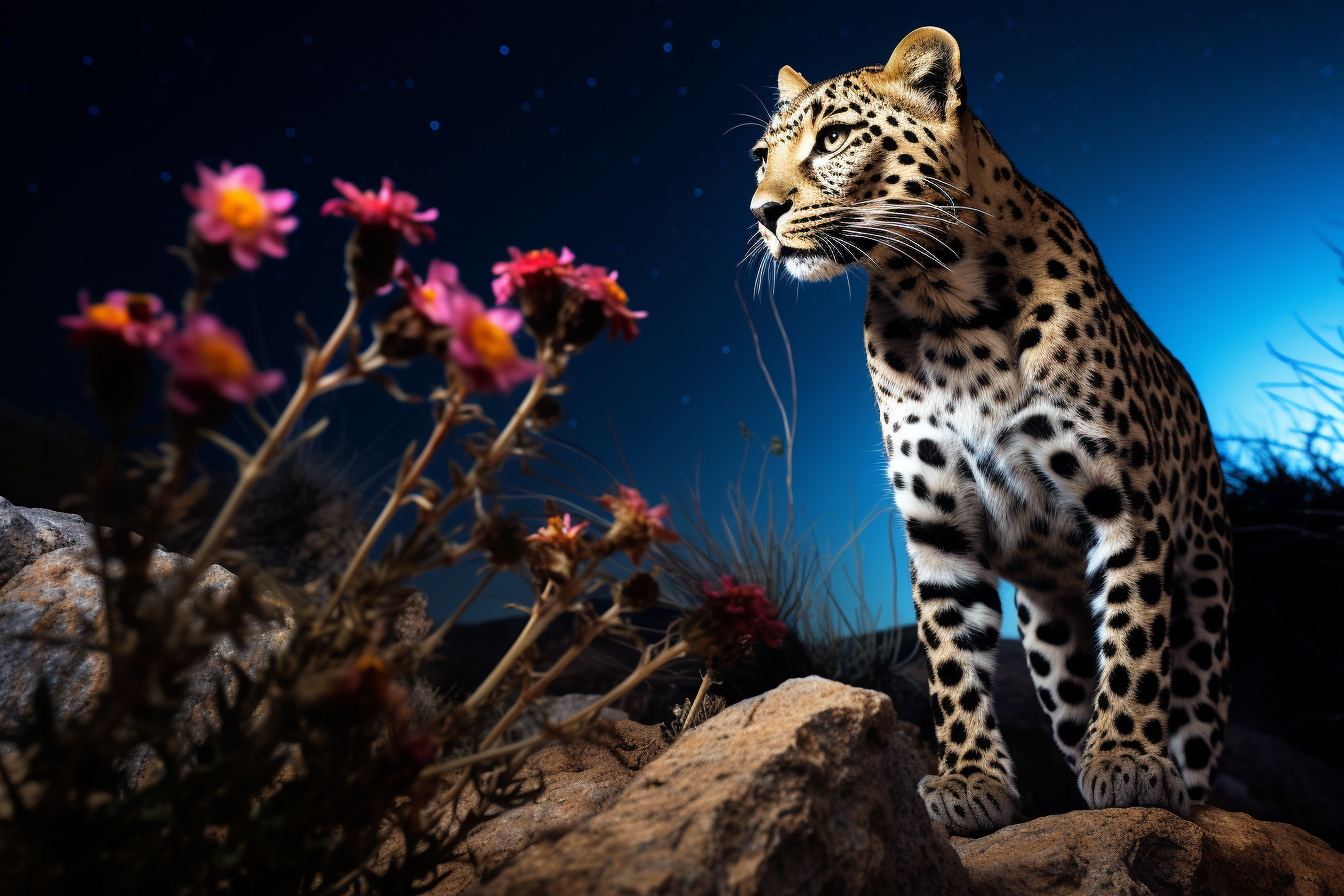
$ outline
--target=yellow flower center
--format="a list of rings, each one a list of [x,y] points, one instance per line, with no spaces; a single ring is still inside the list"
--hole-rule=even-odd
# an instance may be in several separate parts
[[[487,317],[479,316],[471,323],[468,338],[473,348],[486,366],[492,368],[497,368],[515,360],[518,354],[511,335],[505,330]]]
[[[233,342],[217,336],[210,336],[202,339],[195,345],[195,352],[200,365],[208,372],[219,377],[229,379],[241,379],[255,372],[250,358]]]
[[[628,304],[628,297],[623,288],[613,281],[609,280],[604,283],[607,294],[618,303],[623,304]]]
[[[124,307],[103,303],[90,306],[85,313],[89,320],[101,326],[120,329],[125,327],[130,322],[130,316]]]
[[[220,196],[217,211],[218,215],[235,228],[241,230],[252,230],[257,228],[263,223],[265,212],[259,197],[252,191],[239,187],[233,187],[223,191]]]
[[[421,296],[427,306],[436,306],[440,298],[440,294],[437,288],[431,285],[426,285],[421,290]]]

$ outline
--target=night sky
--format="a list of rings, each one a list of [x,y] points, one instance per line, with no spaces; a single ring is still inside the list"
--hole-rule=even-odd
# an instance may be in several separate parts
[[[72,310],[77,288],[156,291],[175,305],[189,276],[162,248],[181,241],[188,210],[181,193],[196,160],[260,164],[271,187],[295,189],[301,223],[287,257],[222,286],[211,309],[243,332],[261,363],[297,374],[296,311],[326,330],[345,306],[340,254],[349,224],[317,215],[334,175],[371,187],[383,173],[441,210],[438,243],[407,252],[419,271],[434,256],[457,262],[469,287],[489,297],[489,267],[508,247],[570,246],[581,260],[619,269],[633,306],[651,313],[634,345],[595,344],[572,364],[563,436],[619,469],[609,413],[640,488],[667,492],[697,475],[712,511],[741,461],[740,420],[766,440],[783,432],[732,288],[750,234],[752,117],[772,103],[776,70],[786,62],[813,80],[885,60],[902,37],[918,25],[941,25],[959,40],[970,103],[1024,174],[1067,204],[1089,230],[1119,288],[1194,377],[1219,433],[1262,431],[1277,425],[1256,385],[1281,376],[1264,343],[1310,358],[1314,349],[1293,315],[1315,328],[1344,323],[1337,259],[1319,236],[1344,236],[1344,6],[1338,3],[1212,4],[944,4],[834,3],[645,3],[577,5],[317,6],[310,12],[185,4],[168,10],[88,17],[9,9],[0,28],[0,92],[4,339],[0,395],[39,414],[63,411],[93,426],[80,386],[81,368],[53,319]],[[796,494],[824,540],[843,541],[853,517],[889,501],[860,333],[865,287],[862,273],[829,284],[780,283],[776,296],[794,347],[800,383]],[[334,424],[322,444],[373,495],[404,443],[428,429],[424,408],[398,405],[374,387],[361,387],[324,406]],[[885,518],[864,536],[869,592],[891,594]],[[777,382],[788,375],[764,299],[752,305]],[[427,390],[437,373],[429,363],[399,374],[406,388]],[[440,616],[449,607],[442,577],[424,583]]]

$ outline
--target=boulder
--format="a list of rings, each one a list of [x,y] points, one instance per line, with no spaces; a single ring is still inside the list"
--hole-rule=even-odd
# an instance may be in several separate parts
[[[1044,894],[1070,896],[1121,894],[1175,896],[1322,896],[1344,893],[1344,857],[1310,834],[1288,825],[1257,820],[1242,814],[1196,805],[1187,821],[1160,809],[1116,809],[1075,811],[1011,826],[979,839],[953,838],[953,844],[974,884],[986,892],[1008,896]]]
[[[87,524],[77,516],[15,507],[0,506],[0,557],[17,550],[29,551],[34,558],[19,568],[0,590],[0,728],[16,728],[28,714],[40,683],[45,685],[54,714],[63,720],[86,709],[106,681],[108,662],[99,648],[105,643],[106,623],[98,558],[93,551]],[[229,663],[237,662],[246,670],[256,670],[282,642],[295,620],[285,602],[263,595],[259,599],[272,618],[249,620],[249,633],[241,645],[222,635],[205,660],[188,674],[189,696],[178,719],[197,742],[205,735],[217,682],[232,692],[237,684]],[[158,549],[151,560],[150,575],[161,595],[171,590],[187,559]],[[208,569],[192,593],[227,593],[237,578],[217,564]]]
[[[538,840],[473,892],[481,894],[718,894],[873,893],[944,894],[968,892],[970,884],[945,834],[935,828],[914,788],[917,773],[887,696],[812,677],[792,680],[759,697],[734,705],[685,735],[635,777],[610,806],[561,835]]]
[[[623,792],[639,770],[656,758],[667,746],[658,728],[624,720],[598,726],[587,740],[558,744],[542,749],[529,758],[516,778],[523,792],[538,792],[537,798],[509,808],[491,808],[487,818],[466,837],[466,846],[474,861],[444,864],[438,868],[439,880],[429,892],[431,896],[456,896],[484,875],[489,875],[530,844],[560,835],[604,809]],[[377,864],[383,865],[404,851],[404,844],[395,833],[382,850]],[[468,789],[462,800],[462,810],[475,808],[474,790]]]

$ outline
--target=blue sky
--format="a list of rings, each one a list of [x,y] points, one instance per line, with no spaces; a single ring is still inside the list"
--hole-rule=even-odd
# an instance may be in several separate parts
[[[196,159],[260,163],[272,184],[297,190],[302,221],[289,258],[225,286],[214,310],[240,329],[264,361],[296,372],[294,313],[329,327],[343,304],[339,256],[345,225],[316,215],[333,175],[368,184],[384,172],[443,210],[438,244],[409,253],[418,268],[436,255],[458,263],[469,286],[488,294],[489,267],[509,246],[570,245],[583,260],[618,268],[635,307],[650,310],[643,339],[630,346],[595,345],[574,363],[565,436],[619,468],[609,412],[640,487],[655,492],[698,474],[711,500],[738,471],[741,420],[765,438],[782,432],[731,288],[750,228],[752,126],[731,129],[770,100],[776,70],[787,62],[813,80],[883,60],[913,26],[939,24],[959,38],[970,101],[1022,172],[1070,206],[1089,231],[1118,286],[1195,378],[1218,432],[1250,432],[1275,426],[1257,385],[1282,374],[1263,346],[1314,358],[1316,350],[1293,316],[1316,328],[1344,323],[1338,262],[1319,235],[1344,242],[1344,196],[1344,12],[1338,4],[1105,4],[963,4],[920,19],[883,3],[850,3],[819,16],[816,4],[643,3],[521,13],[495,5],[389,7],[318,17],[281,9],[259,24],[180,10],[163,17],[104,15],[71,24],[33,10],[8,20],[0,37],[0,117],[9,136],[0,151],[7,263],[0,270],[10,326],[0,370],[4,398],[36,411],[64,411],[85,420],[78,374],[50,320],[72,306],[75,289],[135,288],[178,296],[187,281],[161,246],[180,240],[186,209],[179,190]],[[860,343],[862,276],[824,285],[781,284],[776,297],[794,346],[800,381],[796,497],[833,543],[847,536],[853,498],[859,514],[886,501],[878,434]],[[427,429],[424,414],[370,390],[341,397],[326,444],[362,482],[377,484],[402,443]],[[884,525],[864,536],[870,591],[890,593]],[[753,306],[775,376],[785,371],[767,306]],[[452,605],[448,579],[426,581],[436,613]],[[408,387],[427,387],[434,371],[415,367],[403,375]]]

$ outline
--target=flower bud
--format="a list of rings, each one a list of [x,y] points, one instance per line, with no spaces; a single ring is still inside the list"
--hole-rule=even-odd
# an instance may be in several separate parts
[[[652,608],[660,598],[660,587],[655,576],[648,572],[640,571],[613,587],[613,599],[621,609],[636,612]]]

